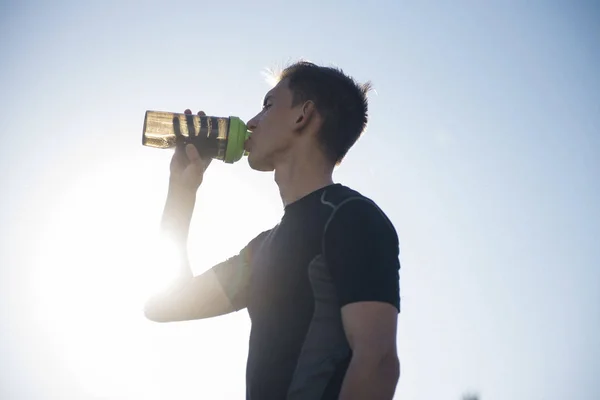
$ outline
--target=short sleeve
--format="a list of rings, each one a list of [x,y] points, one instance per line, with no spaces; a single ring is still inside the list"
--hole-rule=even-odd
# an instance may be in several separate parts
[[[249,282],[251,270],[250,270],[252,261],[261,244],[266,236],[270,231],[265,231],[260,234],[249,242],[238,254],[216,265],[212,268],[225,292],[232,304],[235,310],[239,311],[247,306],[247,299]]]
[[[389,220],[376,204],[366,198],[358,197],[344,201],[335,209],[326,226],[323,238],[323,252],[335,286],[340,303],[340,307],[351,303],[365,301],[378,301],[393,304],[400,312],[399,263],[399,243],[397,233]]]

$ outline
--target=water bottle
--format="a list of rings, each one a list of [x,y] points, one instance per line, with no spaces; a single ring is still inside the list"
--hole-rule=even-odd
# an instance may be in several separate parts
[[[250,134],[245,124],[240,118],[232,116],[226,117],[203,116],[188,114],[154,111],[148,110],[145,115],[143,130],[142,145],[157,148],[172,148],[179,145],[193,144],[197,149],[201,157],[221,160],[227,163],[233,163],[240,160],[242,156],[248,154],[244,149],[244,145]]]

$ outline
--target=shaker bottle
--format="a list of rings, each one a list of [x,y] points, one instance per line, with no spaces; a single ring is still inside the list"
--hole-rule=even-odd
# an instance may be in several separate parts
[[[240,160],[242,156],[248,154],[244,149],[244,145],[250,134],[245,124],[240,118],[233,116],[225,117],[203,116],[187,114],[156,111],[148,110],[145,115],[142,140],[143,145],[156,148],[169,148],[190,143],[196,147],[201,157],[221,160],[227,163],[233,163]]]

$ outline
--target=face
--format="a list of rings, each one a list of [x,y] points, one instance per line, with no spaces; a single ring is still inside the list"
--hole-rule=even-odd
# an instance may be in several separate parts
[[[273,171],[278,161],[284,158],[291,148],[294,141],[294,122],[297,118],[297,111],[292,106],[292,93],[287,84],[287,80],[282,80],[271,90],[265,96],[262,110],[246,124],[252,133],[245,147],[249,152],[248,161],[251,168],[261,171]]]

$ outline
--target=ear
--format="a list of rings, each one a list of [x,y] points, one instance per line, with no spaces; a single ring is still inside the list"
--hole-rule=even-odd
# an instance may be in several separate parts
[[[313,119],[317,117],[317,112],[315,104],[313,101],[309,100],[304,102],[300,108],[299,106],[294,123],[294,131],[302,131],[305,127],[309,125]]]

